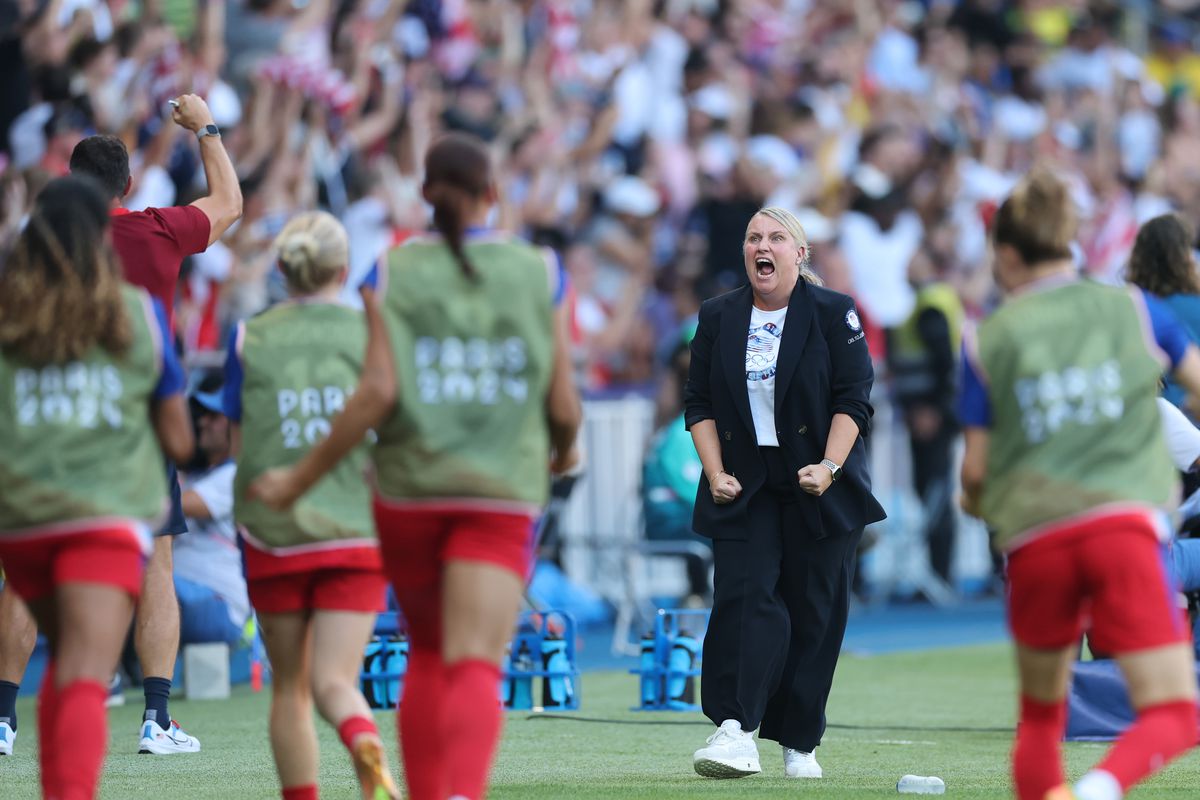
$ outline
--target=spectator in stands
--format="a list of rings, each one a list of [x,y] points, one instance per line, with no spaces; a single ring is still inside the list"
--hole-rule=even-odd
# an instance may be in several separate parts
[[[1128,269],[1128,280],[1141,289],[1163,299],[1183,325],[1193,342],[1200,344],[1200,279],[1197,275],[1193,249],[1196,243],[1193,228],[1177,214],[1165,214],[1144,223],[1138,232]],[[1168,376],[1163,397],[1181,408],[1187,395],[1182,388]],[[1194,414],[1195,410],[1185,409]]]
[[[174,583],[180,607],[180,644],[223,642],[232,646],[240,641],[251,613],[233,515],[233,488],[236,465],[233,460],[230,422],[224,413],[219,387],[210,386],[191,397],[192,412],[198,428],[197,449],[202,468],[186,475],[183,481],[182,505],[189,527],[188,535],[180,539],[174,550]]]
[[[1145,67],[1149,77],[1170,94],[1187,93],[1200,100],[1200,57],[1195,52],[1193,46],[1194,36],[1187,23],[1180,19],[1169,18],[1155,26],[1152,49],[1146,60]]]
[[[964,312],[957,291],[944,280],[945,271],[938,254],[929,247],[917,253],[909,267],[909,279],[916,291],[914,309],[906,321],[891,332],[888,355],[894,397],[904,416],[909,436],[914,486],[924,507],[923,519],[932,570],[949,585],[952,581],[951,569],[956,530],[955,493],[953,471],[958,429],[954,408],[956,396],[955,383]]]

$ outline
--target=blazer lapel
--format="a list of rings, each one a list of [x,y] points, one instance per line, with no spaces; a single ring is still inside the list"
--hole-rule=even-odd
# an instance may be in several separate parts
[[[726,374],[726,378],[736,406],[748,430],[753,432],[755,428],[750,407],[745,373],[746,351],[751,313],[752,289],[744,285],[730,301],[722,315],[719,345],[721,358]]]
[[[811,292],[806,281],[800,278],[790,298],[777,363],[774,400],[775,412],[778,417],[810,332],[814,312]]]

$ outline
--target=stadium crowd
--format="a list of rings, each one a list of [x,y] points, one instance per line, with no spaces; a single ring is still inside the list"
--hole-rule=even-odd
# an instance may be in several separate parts
[[[443,130],[468,130],[490,142],[499,158],[502,205],[497,223],[558,249],[570,273],[577,363],[588,389],[651,385],[699,301],[741,281],[735,254],[745,218],[763,204],[796,210],[813,245],[813,265],[830,287],[854,294],[871,325],[897,329],[916,307],[912,276],[948,280],[971,314],[988,305],[992,284],[985,257],[985,221],[996,203],[1035,160],[1049,161],[1069,176],[1086,223],[1079,242],[1091,273],[1115,279],[1126,261],[1138,222],[1174,207],[1194,217],[1200,204],[1194,154],[1200,122],[1200,58],[1191,52],[1192,26],[1186,15],[1149,22],[1131,4],[986,0],[836,3],[813,0],[584,0],[348,2],[30,0],[9,4],[0,26],[0,58],[7,79],[0,93],[4,241],[10,241],[42,183],[64,172],[73,145],[90,133],[119,134],[135,156],[131,208],[185,204],[204,188],[194,144],[167,120],[166,99],[191,90],[207,98],[236,165],[245,201],[245,217],[218,244],[186,264],[176,323],[190,357],[218,350],[228,327],[284,295],[268,247],[286,219],[303,210],[326,208],[346,222],[352,243],[353,285],[388,244],[426,226],[417,154]],[[885,339],[873,336],[874,353],[882,358]]]

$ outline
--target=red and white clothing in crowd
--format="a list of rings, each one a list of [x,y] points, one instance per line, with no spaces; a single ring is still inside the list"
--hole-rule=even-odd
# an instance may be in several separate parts
[[[1121,189],[1113,193],[1096,207],[1091,219],[1081,228],[1080,241],[1083,252],[1083,262],[1091,276],[1106,283],[1121,283],[1121,273],[1131,254],[1138,227],[1137,215],[1132,195]]]

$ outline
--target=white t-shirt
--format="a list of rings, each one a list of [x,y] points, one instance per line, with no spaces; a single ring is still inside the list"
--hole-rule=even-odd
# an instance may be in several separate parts
[[[189,533],[176,539],[174,546],[174,572],[180,577],[208,587],[225,601],[231,621],[236,626],[242,626],[250,616],[250,605],[242,568],[242,563],[233,516],[233,485],[237,466],[230,461],[192,479],[187,487],[199,494],[213,518],[206,520],[187,519]]]
[[[1171,456],[1177,468],[1183,472],[1189,472],[1200,457],[1200,432],[1184,414],[1181,410],[1159,396],[1157,400],[1161,416],[1164,433]]]
[[[897,327],[906,321],[915,307],[915,292],[908,279],[908,268],[924,237],[923,225],[914,211],[907,210],[900,213],[891,228],[884,232],[872,217],[855,211],[845,211],[840,222],[839,243],[850,267],[855,297],[873,320],[884,327]]]
[[[753,306],[748,336],[746,354],[746,377],[749,400],[758,445],[779,447],[774,414],[775,382],[779,350],[787,311],[787,307],[774,311],[765,311]]]

